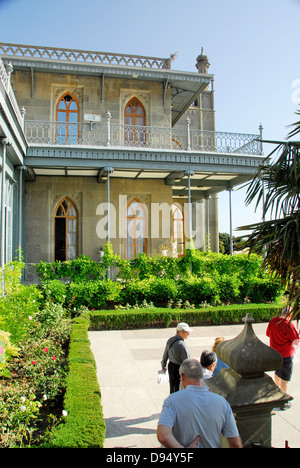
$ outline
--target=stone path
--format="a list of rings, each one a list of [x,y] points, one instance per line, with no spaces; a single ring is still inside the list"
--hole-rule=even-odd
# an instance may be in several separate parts
[[[106,435],[105,448],[158,448],[159,444],[156,437],[156,431],[157,423],[163,402],[168,395],[169,390],[168,383],[157,384],[157,372],[160,368],[160,363],[165,344],[168,338],[174,335],[175,329],[155,329],[119,331],[89,331],[89,336],[97,367],[97,373],[101,391],[104,416],[106,421]],[[300,349],[299,358],[295,357],[293,380],[290,384],[288,392],[293,397],[292,408],[286,411],[276,412],[272,418],[272,446],[283,448],[287,439],[291,448],[300,448]],[[233,338],[241,332],[244,325],[227,326],[194,327],[194,331],[190,336],[187,341],[192,357],[199,359],[202,349],[211,349],[216,336],[224,336],[226,340]],[[266,324],[253,324],[254,331],[260,340],[268,344],[268,339],[265,335]]]

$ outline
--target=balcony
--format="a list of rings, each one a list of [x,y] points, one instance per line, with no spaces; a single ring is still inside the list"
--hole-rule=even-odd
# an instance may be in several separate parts
[[[202,131],[191,129],[188,120],[186,128],[171,128],[125,125],[111,122],[109,117],[106,121],[102,122],[67,123],[39,121],[25,121],[25,136],[30,146],[74,146],[104,148],[108,147],[147,150],[169,150],[177,152],[225,153],[249,155],[262,155],[262,150],[258,135],[226,132]]]
[[[22,165],[24,156],[26,154],[27,146],[23,131],[24,119],[24,114],[23,110],[20,110],[15,97],[10,81],[12,71],[12,67],[8,65],[5,67],[0,56],[0,139],[2,138],[7,139],[10,144],[9,149],[9,156],[14,165]]]

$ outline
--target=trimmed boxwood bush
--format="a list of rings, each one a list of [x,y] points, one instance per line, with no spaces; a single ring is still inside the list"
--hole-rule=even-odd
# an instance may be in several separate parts
[[[157,277],[150,277],[142,280],[134,279],[124,284],[121,299],[121,304],[141,304],[144,300],[148,303],[152,303],[156,306],[166,306],[167,302],[172,299],[173,300],[177,298],[178,290],[175,280]]]
[[[96,367],[93,355],[91,351],[87,333],[89,325],[88,314],[84,314],[83,316],[73,319],[68,359],[69,369],[68,376],[66,382],[66,391],[64,399],[64,408],[67,413],[64,423],[57,426],[52,432],[50,440],[45,447],[52,448],[103,448],[105,437],[105,424],[101,402],[101,396],[96,371]]]
[[[227,324],[242,323],[242,318],[249,312],[256,322],[263,322],[268,321],[276,315],[280,309],[280,305],[264,304],[247,304],[243,305],[233,305],[218,307],[210,307],[198,309],[173,309],[163,308],[123,310],[109,311],[105,310],[99,311],[94,311],[90,313],[90,330],[112,330],[163,327],[175,326],[178,322],[183,321],[195,326],[222,325]]]

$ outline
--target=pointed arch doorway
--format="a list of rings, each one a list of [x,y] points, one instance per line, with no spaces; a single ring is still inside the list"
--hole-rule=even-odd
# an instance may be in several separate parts
[[[74,259],[78,254],[78,216],[76,208],[72,201],[66,197],[59,202],[55,210],[54,219],[54,260],[65,261]]]

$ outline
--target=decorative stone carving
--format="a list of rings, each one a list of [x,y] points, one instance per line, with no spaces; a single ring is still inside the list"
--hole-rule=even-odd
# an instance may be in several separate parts
[[[72,201],[75,203],[77,210],[80,206],[81,198],[81,193],[79,192],[71,193],[60,193],[54,192],[50,195],[50,199],[52,200],[52,210],[54,210],[60,201],[66,197],[67,197]]]

